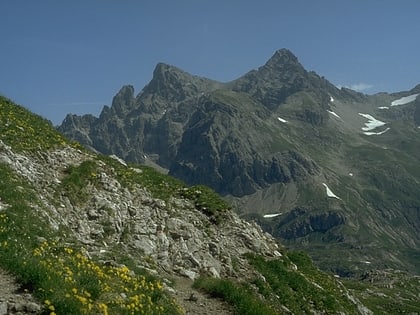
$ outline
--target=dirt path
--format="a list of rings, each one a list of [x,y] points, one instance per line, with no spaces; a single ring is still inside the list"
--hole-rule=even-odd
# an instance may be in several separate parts
[[[212,298],[202,292],[192,288],[193,281],[187,278],[178,277],[174,279],[175,281],[175,286],[176,294],[173,295],[177,301],[184,309],[186,315],[231,315],[235,314],[232,307],[228,304],[220,299]]]
[[[231,315],[235,314],[232,307],[224,301],[216,298],[212,298],[202,292],[192,288],[193,281],[187,278],[179,277],[175,277],[175,288],[176,292],[173,295],[177,302],[183,307],[186,315]],[[33,298],[29,293],[21,292],[18,285],[15,281],[14,277],[0,269],[0,315],[18,314],[23,315],[30,315],[39,314],[41,309],[39,304]]]
[[[15,281],[14,277],[10,275],[4,271],[0,269],[0,315],[17,314],[25,315],[34,314],[39,314],[41,309],[40,305],[36,303],[32,296],[28,293],[22,292],[19,291],[19,285]]]

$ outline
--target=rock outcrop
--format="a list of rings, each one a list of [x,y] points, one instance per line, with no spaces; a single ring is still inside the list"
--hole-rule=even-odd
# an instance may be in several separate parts
[[[270,183],[288,181],[288,177],[295,179],[302,174],[313,174],[316,168],[309,158],[287,148],[291,144],[286,144],[282,152],[273,152],[270,138],[270,117],[291,95],[306,94],[312,103],[303,102],[300,107],[294,107],[292,115],[310,125],[323,125],[328,119],[328,113],[330,93],[336,95],[339,91],[327,81],[310,72],[307,72],[290,51],[284,49],[276,52],[272,58],[262,67],[245,75],[237,80],[227,83],[222,83],[191,75],[173,66],[161,63],[156,66],[152,79],[135,98],[132,86],[124,86],[114,98],[111,107],[105,107],[98,119],[91,116],[76,117],[70,114],[57,129],[66,135],[97,151],[107,154],[115,154],[129,161],[147,163],[148,160],[159,165],[190,184],[197,183],[206,184],[221,193],[240,196],[252,193]],[[298,165],[299,170],[290,177],[288,169],[291,163]],[[280,174],[270,174],[270,168],[282,169],[286,167]],[[290,152],[299,159],[290,158]],[[244,130],[244,124],[252,128]]]
[[[274,238],[263,232],[260,226],[243,221],[231,211],[224,213],[222,221],[217,226],[188,199],[172,198],[166,201],[152,197],[151,193],[141,185],[126,187],[118,181],[115,169],[91,155],[69,147],[49,152],[39,153],[31,157],[13,152],[11,148],[0,141],[0,161],[7,164],[18,174],[23,177],[37,189],[43,203],[32,205],[56,230],[61,226],[67,226],[75,238],[85,245],[88,253],[107,259],[112,253],[112,248],[117,245],[125,247],[129,253],[143,257],[141,261],[142,266],[148,269],[186,276],[193,279],[201,275],[209,275],[215,277],[236,275],[246,271],[246,261],[242,256],[246,252],[256,253],[269,257],[280,257],[280,247]],[[64,190],[58,197],[56,192],[61,190],[63,174],[70,167],[76,167],[86,161],[92,161],[97,164],[97,170],[92,179],[96,184],[90,183],[79,192],[76,200]],[[120,165],[129,172],[129,165]],[[130,169],[135,172],[141,172],[141,169]],[[232,260],[237,261],[234,269]]]
[[[222,83],[191,75],[173,66],[161,63],[156,66],[152,80],[135,97],[133,87],[123,87],[114,99],[111,107],[105,107],[98,119],[91,116],[68,116],[59,130],[66,135],[81,142],[87,147],[105,154],[115,154],[127,161],[152,165],[190,184],[205,184],[236,204],[241,215],[258,217],[266,213],[281,212],[285,214],[300,208],[317,210],[285,224],[276,224],[276,220],[263,227],[293,248],[302,249],[301,244],[311,243],[305,248],[314,256],[329,259],[328,246],[336,246],[336,256],[344,257],[349,246],[353,248],[355,243],[363,244],[351,252],[361,259],[367,255],[381,268],[389,266],[419,272],[414,253],[420,249],[418,210],[420,206],[418,195],[420,176],[416,170],[420,153],[419,130],[420,122],[419,98],[398,106],[391,106],[396,100],[419,93],[419,85],[410,91],[388,94],[365,95],[347,88],[338,88],[314,72],[306,70],[288,49],[280,49],[264,65],[231,82]],[[321,183],[334,184],[340,199],[330,200]],[[394,243],[394,250],[383,244]],[[379,121],[383,128],[373,126]],[[317,254],[325,249],[325,255]]]

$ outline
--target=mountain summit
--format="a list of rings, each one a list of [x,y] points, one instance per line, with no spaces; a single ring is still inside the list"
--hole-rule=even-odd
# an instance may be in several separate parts
[[[286,49],[282,49],[277,51],[265,64],[256,70],[251,71],[236,81],[233,86],[233,90],[245,92],[250,94],[260,102],[269,108],[274,109],[286,100],[287,96],[306,90],[313,89],[321,92],[320,88],[321,82],[326,86],[327,83],[313,73],[308,73],[299,62],[296,56]],[[329,88],[333,87],[330,84]]]
[[[307,250],[322,268],[341,275],[358,275],[364,270],[390,267],[420,272],[418,263],[420,223],[419,219],[420,201],[418,196],[420,177],[417,160],[420,155],[418,94],[416,89],[393,94],[383,93],[369,96],[347,89],[339,89],[315,72],[307,71],[288,49],[280,49],[265,64],[228,83],[221,83],[189,74],[172,66],[158,64],[149,84],[134,98],[132,89],[124,88],[115,97],[111,108],[105,107],[99,118],[90,116],[68,116],[58,129],[64,134],[80,141],[88,147],[106,154],[114,154],[126,160],[151,165],[190,184],[203,184],[211,187],[220,193],[235,206],[243,217],[257,222],[265,229],[293,248]]]
[[[408,313],[417,309],[417,278],[410,279],[406,273],[390,271],[386,273],[372,272],[364,274],[365,281],[346,280],[346,285],[358,287],[362,294],[346,287],[344,281],[317,269],[306,254],[287,250],[255,222],[250,223],[238,217],[221,197],[206,186],[188,186],[149,167],[127,163],[118,157],[94,154],[60,135],[49,122],[0,96],[0,280],[2,284],[0,292],[2,313],[47,314],[137,314],[170,315],[197,314],[222,315],[241,313],[274,315],[283,313],[372,315],[374,311],[378,313],[393,313],[396,309]],[[10,272],[25,291],[24,295],[7,281],[4,270]],[[124,87],[120,96],[130,95],[131,87]],[[383,283],[390,283],[397,288],[382,288]],[[404,291],[399,288],[404,283]]]

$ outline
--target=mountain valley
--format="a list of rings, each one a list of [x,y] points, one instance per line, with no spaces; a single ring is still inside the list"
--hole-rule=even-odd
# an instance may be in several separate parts
[[[290,51],[281,48],[262,66],[231,82],[223,83],[191,75],[173,66],[158,64],[148,85],[135,97],[133,86],[124,86],[115,97],[111,107],[105,107],[99,117],[68,115],[58,130],[92,150],[106,154],[114,154],[127,161],[150,165],[191,185],[207,185],[222,195],[244,219],[256,222],[290,248],[306,250],[321,269],[345,276],[356,276],[372,269],[394,268],[419,273],[420,223],[420,200],[417,193],[420,187],[420,170],[417,163],[420,152],[420,99],[416,99],[420,91],[420,85],[407,92],[367,95],[344,88],[338,88],[316,73],[307,71]]]
[[[280,49],[262,66],[231,82],[223,83],[189,74],[173,66],[159,62],[149,83],[136,97],[133,86],[124,86],[99,116],[69,114],[60,126],[54,127],[50,122],[0,95],[0,288],[0,314],[245,314],[416,314],[420,313],[419,294],[420,170],[417,163],[420,152],[420,85],[409,91],[368,95],[335,86],[317,74],[306,70],[289,50]]]

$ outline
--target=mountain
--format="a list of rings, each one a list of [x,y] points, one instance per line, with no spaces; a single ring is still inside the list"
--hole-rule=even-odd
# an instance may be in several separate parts
[[[241,217],[256,222],[290,248],[306,250],[320,268],[344,276],[358,276],[369,270],[393,268],[419,273],[420,231],[420,171],[417,160],[420,155],[419,102],[420,85],[410,91],[366,95],[344,88],[339,89],[318,74],[306,70],[289,50],[280,49],[262,66],[231,82],[222,83],[191,75],[173,66],[158,64],[148,85],[135,97],[132,86],[126,86],[115,96],[111,107],[105,107],[99,117],[68,115],[58,130],[67,136],[98,152],[117,155],[125,160],[153,166],[192,185],[204,184],[214,189],[232,204]]]
[[[80,144],[68,140],[58,133],[48,121],[5,98],[0,96],[0,233],[0,272],[12,274],[20,286],[14,297],[4,296],[4,290],[0,290],[0,306],[3,314],[182,314],[257,314],[328,313],[351,314],[370,314],[376,309],[387,312],[397,309],[416,311],[420,306],[415,302],[416,278],[406,278],[406,274],[393,272],[366,274],[356,288],[346,289],[356,282],[344,283],[338,276],[328,275],[316,268],[305,253],[288,251],[276,240],[255,223],[249,223],[239,218],[221,197],[206,186],[189,186],[150,167],[127,163],[116,156],[99,155],[83,148]],[[381,288],[369,284],[378,278],[383,283],[399,288],[387,291],[385,307],[374,295],[385,296]],[[356,292],[361,288],[370,288],[372,296]],[[30,301],[18,305],[20,294]],[[0,283],[2,289],[8,285],[1,276]],[[402,283],[405,288],[404,299],[400,298]],[[27,296],[33,296],[38,303],[31,302]]]

